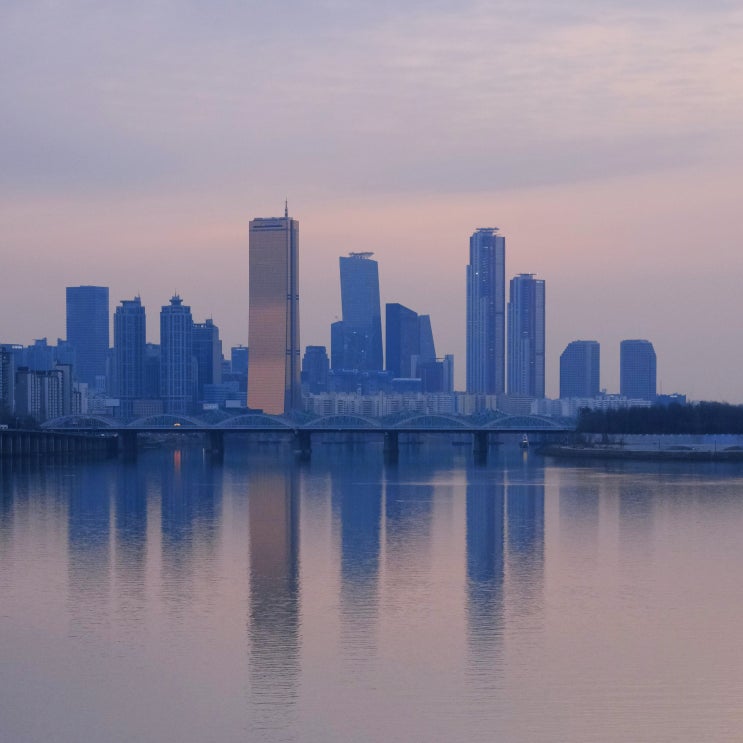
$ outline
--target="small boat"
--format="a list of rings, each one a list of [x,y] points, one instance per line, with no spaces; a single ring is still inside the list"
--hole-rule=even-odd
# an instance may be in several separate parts
[[[523,433],[521,441],[519,446],[523,449],[528,449],[529,447],[529,442],[528,437],[526,433]]]

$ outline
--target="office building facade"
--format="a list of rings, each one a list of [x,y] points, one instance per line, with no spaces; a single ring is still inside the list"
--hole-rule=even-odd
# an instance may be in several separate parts
[[[398,303],[387,303],[386,308],[386,369],[395,378],[412,378],[415,372],[414,365],[420,353],[420,326],[418,313]]]
[[[468,393],[501,394],[505,391],[505,238],[497,233],[497,228],[478,228],[470,239],[470,261],[466,270],[467,290],[466,345],[466,385]]]
[[[351,253],[339,258],[342,312],[342,318],[331,330],[331,356],[334,361],[334,369],[350,369],[364,371],[378,371],[383,369],[383,358],[378,263],[371,258],[372,252]]]
[[[133,417],[134,401],[145,396],[146,313],[139,296],[131,300],[122,300],[120,306],[116,308],[114,315],[114,366],[115,392],[120,401],[119,414],[124,420]]]
[[[299,288],[298,221],[291,219],[286,211],[284,218],[256,218],[250,222],[249,253],[249,371],[248,406],[272,414],[287,413],[301,408],[299,308]]]
[[[190,307],[184,305],[180,297],[176,295],[170,299],[170,304],[162,307],[160,315],[160,396],[165,414],[183,415],[191,412],[194,394],[193,323]]]
[[[328,391],[329,360],[325,346],[307,346],[305,352],[302,363],[302,380],[303,386],[309,394],[320,394]]]
[[[204,391],[206,385],[218,385],[222,383],[222,346],[219,334],[219,328],[214,323],[212,319],[208,319],[203,323],[195,323],[193,327],[193,354],[196,361],[197,375],[196,380],[196,397],[198,402],[205,402]]]
[[[596,341],[575,340],[569,343],[560,356],[560,398],[591,398],[600,394],[600,344]]]
[[[620,394],[628,398],[638,399],[653,400],[656,395],[657,362],[656,355],[653,345],[650,341],[642,339],[622,340],[620,346]]]
[[[109,350],[109,287],[91,286],[66,287],[66,323],[67,341],[75,348],[75,376],[78,381],[86,383],[93,389],[103,389],[105,385],[107,355]]]
[[[508,395],[513,396],[543,398],[545,390],[545,282],[534,278],[534,274],[521,274],[511,279],[508,310]]]

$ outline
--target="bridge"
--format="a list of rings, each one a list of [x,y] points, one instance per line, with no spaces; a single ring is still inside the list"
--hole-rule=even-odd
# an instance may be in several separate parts
[[[135,455],[137,448],[137,439],[140,434],[201,434],[205,436],[209,450],[219,454],[223,453],[225,435],[239,433],[278,434],[292,440],[296,451],[307,458],[311,453],[313,436],[324,433],[375,435],[384,439],[384,451],[391,456],[397,456],[400,434],[455,434],[472,435],[474,453],[480,457],[486,456],[492,435],[501,433],[534,434],[560,434],[575,430],[572,422],[538,416],[512,416],[495,411],[466,417],[449,415],[415,413],[404,411],[381,418],[373,418],[355,414],[342,414],[319,416],[303,413],[286,416],[278,416],[252,412],[231,415],[224,411],[211,411],[200,417],[177,415],[157,415],[125,422],[111,417],[95,415],[73,415],[46,421],[41,427],[49,431],[82,433],[117,437],[120,451]]]

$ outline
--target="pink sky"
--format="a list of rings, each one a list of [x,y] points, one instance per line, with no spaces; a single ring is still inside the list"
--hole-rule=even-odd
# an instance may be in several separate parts
[[[247,342],[247,231],[251,217],[280,215],[285,197],[300,224],[302,344],[329,344],[329,325],[340,313],[337,256],[352,250],[372,250],[380,265],[382,301],[397,301],[431,315],[438,353],[455,353],[458,387],[464,380],[464,276],[470,233],[478,226],[499,226],[507,241],[507,275],[534,271],[547,285],[547,394],[557,395],[559,354],[570,339],[596,339],[602,344],[602,387],[618,388],[618,348],[621,338],[647,338],[655,344],[662,391],[743,403],[739,317],[743,308],[740,198],[743,116],[743,11],[723,1],[700,8],[685,2],[571,2],[558,7],[545,2],[451,4],[296,3],[285,19],[273,9],[216,4],[208,9],[182,3],[97,5],[8,3],[0,12],[0,81],[4,111],[0,121],[0,343],[64,337],[64,286],[90,283],[110,286],[112,304],[139,293],[147,308],[149,340],[157,341],[159,307],[177,290],[199,321],[210,315],[221,328],[225,346]]]

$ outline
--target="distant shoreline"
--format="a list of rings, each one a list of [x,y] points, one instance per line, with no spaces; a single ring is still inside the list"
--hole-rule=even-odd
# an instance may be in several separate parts
[[[578,446],[550,445],[541,449],[540,453],[546,456],[561,458],[604,460],[634,460],[657,461],[732,462],[743,462],[743,449],[727,450],[716,451],[707,449],[661,449],[655,450],[627,448],[614,446]]]

